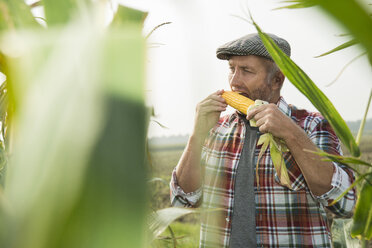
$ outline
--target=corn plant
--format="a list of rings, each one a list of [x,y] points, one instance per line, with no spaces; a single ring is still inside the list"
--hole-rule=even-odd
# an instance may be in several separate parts
[[[7,95],[9,105],[7,109],[8,126],[10,133],[8,151],[10,156],[5,177],[5,186],[0,189],[0,247],[12,248],[75,247],[141,247],[145,246],[146,208],[145,126],[144,81],[145,41],[141,34],[142,23],[145,13],[120,7],[110,27],[105,28],[99,1],[42,1],[48,28],[44,28],[36,22],[28,6],[22,0],[0,0],[0,30],[1,34],[0,49],[0,69],[6,76]]]

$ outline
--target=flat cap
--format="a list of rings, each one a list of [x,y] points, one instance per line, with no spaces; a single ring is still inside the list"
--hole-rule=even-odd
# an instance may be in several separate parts
[[[217,58],[224,60],[228,60],[232,56],[236,55],[240,56],[249,55],[254,55],[263,57],[268,59],[273,60],[269,53],[266,49],[258,33],[252,33],[227,43],[219,47],[216,52]],[[267,33],[284,53],[288,56],[290,56],[291,52],[290,46],[288,42],[284,39],[272,34]]]

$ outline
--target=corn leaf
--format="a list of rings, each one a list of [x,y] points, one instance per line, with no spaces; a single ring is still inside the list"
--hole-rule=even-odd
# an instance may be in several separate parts
[[[356,39],[352,39],[354,40],[351,40],[341,45],[340,45],[333,49],[320,55],[316,56],[316,58],[331,54],[332,53],[339,51],[343,49],[347,48],[356,44],[358,44],[358,41]]]
[[[330,203],[329,206],[332,206],[333,205],[340,200],[352,189],[358,184],[366,177],[370,175],[372,173],[367,173],[359,177],[344,191],[340,196],[333,200],[334,201]]]
[[[315,6],[317,1],[315,0],[289,0],[287,1],[283,1],[280,3],[292,3],[292,4],[285,6],[277,8],[275,9],[291,9],[306,8]]]
[[[307,151],[316,154],[320,156],[323,156],[328,158],[332,161],[337,162],[343,164],[355,164],[362,165],[370,167],[372,167],[372,164],[368,162],[362,160],[358,158],[352,157],[348,157],[337,155],[327,153],[323,151],[315,151],[305,150]]]
[[[39,28],[40,26],[35,20],[32,14],[29,6],[22,0],[0,0],[0,31],[21,29],[32,28]]]
[[[370,95],[368,100],[366,109],[364,115],[364,116],[360,125],[360,127],[356,138],[356,142],[359,146],[360,142],[364,128],[367,117],[368,112],[372,98],[372,88],[370,94]]]
[[[360,239],[366,238],[368,240],[372,238],[372,210],[371,206],[372,198],[372,185],[366,182],[365,181],[362,188],[357,201],[355,210],[353,218],[353,223],[351,231],[351,236],[356,237]],[[369,174],[368,179],[372,182],[372,174]]]
[[[366,7],[362,6],[360,1],[356,0],[323,0],[321,1],[317,1],[317,4],[333,17],[348,30],[349,33],[355,37],[366,50],[371,58],[372,54],[372,19]]]
[[[150,215],[148,219],[148,223],[150,230],[150,234],[152,235],[151,240],[152,241],[153,240],[161,234],[169,225],[170,224],[177,219],[185,215],[192,213],[200,213],[200,210],[196,209],[186,208],[178,208],[172,207],[174,208],[168,208],[159,210],[151,214]]]
[[[119,4],[117,12],[116,11],[115,16],[111,24],[112,27],[119,27],[126,24],[131,23],[133,23],[142,24],[145,20],[148,14],[147,12],[144,12],[136,9],[130,8]]]
[[[331,85],[338,80],[338,79],[342,74],[348,67],[349,66],[358,59],[363,56],[367,54],[368,53],[364,52],[354,58],[350,61],[342,68],[338,74],[335,79],[325,86],[327,87]]]
[[[79,21],[65,29],[50,29],[39,32],[18,33],[16,37],[6,36],[1,44],[5,49],[15,97],[19,98],[14,119],[16,123],[14,153],[8,171],[5,194],[14,212],[10,225],[6,227],[12,233],[4,238],[0,237],[0,247],[28,248],[135,247],[144,247],[146,195],[145,141],[145,109],[144,102],[145,46],[140,27],[127,27],[102,34],[89,22]],[[19,43],[23,49],[17,50]],[[16,57],[11,51],[17,51]]]
[[[304,94],[329,122],[340,139],[348,149],[353,156],[357,157],[360,155],[360,151],[349,128],[331,102],[324,94],[307,75],[303,70],[299,67],[273,42],[271,38],[261,31],[260,27],[253,21],[254,24],[266,48],[269,52],[275,62],[284,74],[289,80],[300,92]]]
[[[61,1],[49,0],[42,0],[42,3],[44,7],[44,9],[46,21],[49,27],[55,25],[60,25],[65,24],[71,20],[73,18],[77,16],[78,8],[83,7],[89,6],[89,0],[65,0]]]

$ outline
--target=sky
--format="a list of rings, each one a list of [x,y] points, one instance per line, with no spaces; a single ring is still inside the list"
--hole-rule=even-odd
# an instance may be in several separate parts
[[[228,72],[227,62],[216,59],[215,51],[217,47],[227,42],[256,31],[252,25],[234,16],[247,17],[245,9],[249,8],[255,20],[265,32],[273,33],[284,38],[291,44],[292,52],[291,58],[303,69],[332,102],[341,115],[346,121],[357,120],[363,117],[369,94],[372,87],[372,71],[366,58],[362,57],[349,66],[334,85],[326,87],[349,61],[363,52],[362,48],[356,46],[322,58],[314,58],[314,56],[321,54],[349,40],[351,38],[338,35],[348,33],[319,9],[315,8],[292,10],[272,10],[284,5],[276,0],[161,0],[157,1],[135,0],[121,0],[120,3],[150,12],[144,24],[144,34],[149,33],[152,28],[164,22],[173,22],[156,30],[150,38],[149,43],[158,44],[148,49],[147,68],[147,84],[146,88],[147,104],[154,107],[156,115],[154,119],[168,128],[163,128],[154,122],[150,123],[149,137],[190,134],[193,127],[196,104],[218,89],[229,89],[227,78]],[[300,108],[316,111],[312,104],[286,79],[281,92],[286,101],[295,105]],[[372,110],[367,117],[372,118]],[[229,108],[228,113],[233,110]]]
[[[362,48],[354,46],[340,52],[320,58],[313,58],[349,40],[348,36],[338,36],[347,32],[319,9],[313,8],[290,10],[286,9],[278,10],[273,9],[284,5],[278,0],[116,0],[121,4],[150,12],[144,24],[143,35],[147,34],[156,26],[165,22],[173,22],[158,29],[149,37],[146,66],[147,70],[146,81],[146,105],[154,107],[156,115],[150,123],[149,137],[159,136],[180,135],[190,134],[193,128],[196,104],[218,89],[229,90],[227,61],[217,59],[215,53],[217,47],[227,42],[255,31],[253,25],[235,16],[248,17],[246,9],[249,9],[254,19],[265,32],[273,33],[285,39],[291,44],[292,54],[291,58],[303,69],[332,102],[343,118],[347,121],[359,120],[363,117],[369,94],[372,87],[372,71],[365,56],[358,59],[346,69],[337,82],[330,86],[326,87],[337,75],[346,64],[363,52]],[[295,105],[300,108],[316,111],[312,104],[286,79],[281,92],[286,101]],[[155,121],[159,122],[168,128],[161,127]],[[372,110],[367,116],[372,119]],[[230,107],[226,113],[233,111]]]

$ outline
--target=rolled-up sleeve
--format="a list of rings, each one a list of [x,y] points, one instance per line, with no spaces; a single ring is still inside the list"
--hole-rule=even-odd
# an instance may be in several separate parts
[[[321,204],[327,208],[338,217],[352,217],[353,211],[356,201],[356,195],[355,188],[350,189],[338,202],[331,206],[329,205],[351,186],[355,179],[353,171],[340,163],[333,162],[334,168],[331,184],[332,188],[327,192],[320,196],[315,196]],[[328,153],[336,155],[342,155],[340,142],[327,120],[317,117],[313,123],[314,127],[311,133],[310,138],[320,149]]]
[[[176,169],[174,169],[172,173],[172,175],[170,183],[170,198],[172,206],[177,207],[197,207],[199,204],[202,194],[202,187],[193,192],[185,193],[181,187],[178,184],[176,176]]]
[[[349,190],[345,196],[338,201],[335,205],[330,206],[328,205],[336,199],[350,187],[352,183],[352,179],[345,170],[339,167],[338,163],[333,163],[335,168],[331,183],[332,187],[329,191],[320,196],[317,196],[318,200],[325,206],[335,214],[340,217],[350,217],[352,216],[356,198],[354,189]]]

